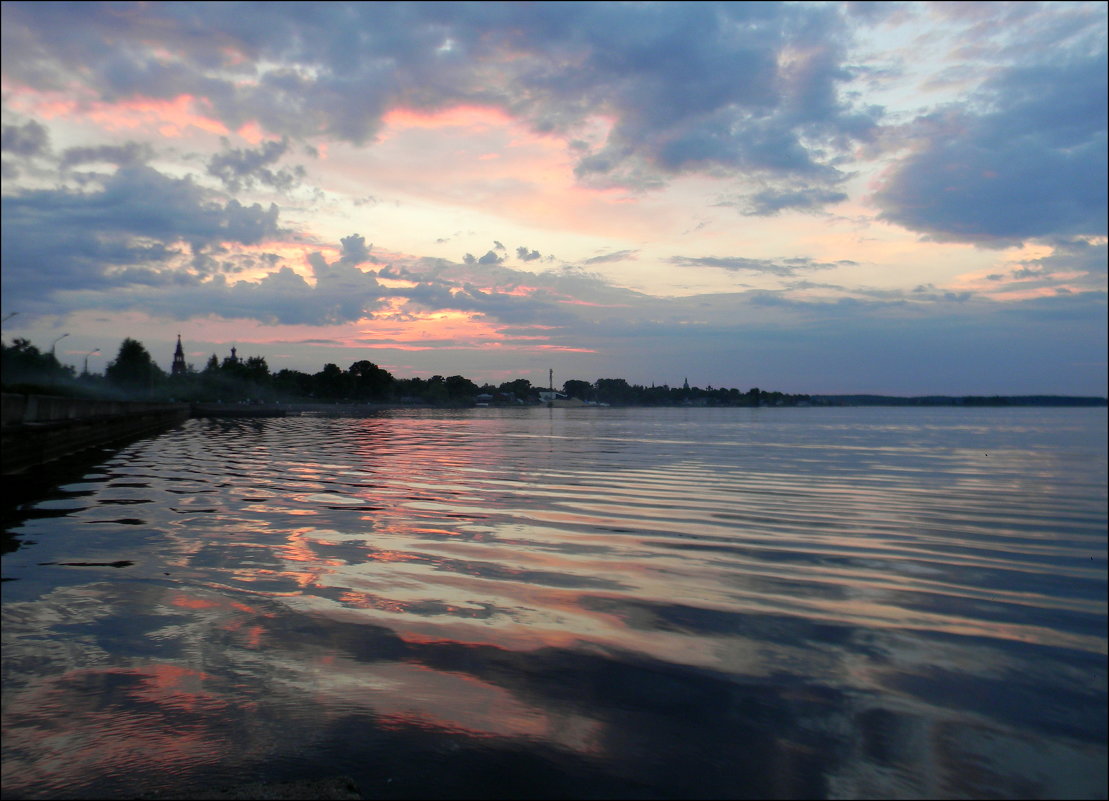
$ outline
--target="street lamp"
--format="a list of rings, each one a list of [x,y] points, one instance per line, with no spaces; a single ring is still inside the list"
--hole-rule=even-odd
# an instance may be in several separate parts
[[[57,382],[58,378],[58,374],[54,367],[60,368],[60,365],[57,360],[55,354],[55,347],[58,341],[70,335],[68,332],[56,338],[51,344],[50,351],[50,355],[53,365],[50,370],[50,385],[53,387]]]
[[[83,375],[88,375],[88,357],[96,353],[100,352],[100,348],[96,348],[85,355],[84,360],[84,366]]]

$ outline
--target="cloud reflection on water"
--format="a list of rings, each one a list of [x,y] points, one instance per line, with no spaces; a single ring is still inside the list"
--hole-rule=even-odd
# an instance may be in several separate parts
[[[706,435],[692,460],[673,448],[676,410],[612,415],[613,433],[634,445],[604,448],[585,463],[575,436],[541,437],[550,428],[576,431],[573,416],[431,414],[360,420],[193,421],[182,430],[131,448],[110,462],[111,500],[141,492],[140,524],[106,521],[94,487],[61,517],[27,519],[23,528],[40,542],[5,559],[4,628],[4,774],[6,787],[47,795],[113,796],[258,775],[274,780],[313,770],[352,774],[373,797],[451,796],[812,797],[897,794],[1047,796],[1104,787],[1105,723],[1104,496],[1089,493],[1099,477],[1059,457],[1038,460],[1036,481],[1024,482],[1010,458],[995,473],[948,447],[941,427],[929,454],[842,461],[816,415],[804,429],[766,431],[705,410]],[[122,555],[135,561],[121,571],[41,565],[48,560],[106,562]],[[227,477],[220,453],[253,448]],[[780,444],[800,441],[792,469]],[[849,431],[857,441],[873,435],[863,420]]]

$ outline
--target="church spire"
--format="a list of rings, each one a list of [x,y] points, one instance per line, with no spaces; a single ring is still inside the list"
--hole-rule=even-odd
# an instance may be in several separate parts
[[[177,344],[173,359],[171,370],[171,375],[175,376],[182,375],[187,372],[187,367],[185,362],[185,358],[181,341],[181,335],[178,333]]]

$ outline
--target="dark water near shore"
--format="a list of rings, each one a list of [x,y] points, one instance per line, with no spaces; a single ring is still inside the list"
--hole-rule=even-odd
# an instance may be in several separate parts
[[[1102,409],[807,409],[527,409],[381,413],[369,418],[204,419],[130,446],[37,505],[15,531],[25,545],[3,559],[3,786],[4,797],[125,797],[202,787],[347,773],[370,798],[519,797],[1106,797],[1106,411]]]

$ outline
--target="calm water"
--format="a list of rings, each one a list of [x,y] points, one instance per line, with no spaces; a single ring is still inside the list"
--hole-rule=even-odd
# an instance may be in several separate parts
[[[367,797],[1106,797],[1106,411],[1102,409],[544,409],[390,412],[362,419],[198,420],[115,453],[100,467],[41,502],[16,530],[25,545],[3,560],[3,785],[5,797],[112,797],[335,774],[352,775]]]

